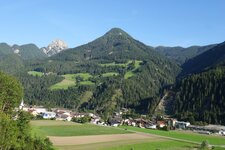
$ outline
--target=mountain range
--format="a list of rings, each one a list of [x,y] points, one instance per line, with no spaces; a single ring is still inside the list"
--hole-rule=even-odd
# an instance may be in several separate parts
[[[25,60],[38,59],[44,59],[47,57],[49,57],[58,53],[68,48],[68,47],[65,42],[64,42],[61,40],[54,40],[53,42],[46,47],[40,48],[39,48],[34,44],[29,44],[19,45],[15,44],[11,46],[6,43],[0,43],[0,58],[11,54],[15,54],[21,57],[21,59]]]
[[[129,109],[130,115],[135,114],[143,114],[154,115],[156,108],[165,92],[173,93],[171,107],[173,116],[178,117],[184,120],[190,120],[195,123],[201,121],[209,123],[216,123],[225,124],[223,107],[225,94],[222,90],[225,81],[223,75],[225,71],[224,67],[225,53],[225,43],[202,46],[192,46],[187,48],[177,47],[155,47],[148,46],[137,40],[121,29],[117,28],[113,28],[102,36],[91,42],[74,48],[68,48],[66,44],[60,40],[56,40],[48,46],[43,48],[39,48],[33,44],[19,45],[10,46],[5,43],[0,43],[0,68],[4,71],[17,76],[24,86],[25,94],[24,99],[30,104],[39,104],[51,106],[59,106],[82,111],[93,111],[98,113],[106,119],[115,111],[125,107]],[[205,93],[202,95],[197,93]]]

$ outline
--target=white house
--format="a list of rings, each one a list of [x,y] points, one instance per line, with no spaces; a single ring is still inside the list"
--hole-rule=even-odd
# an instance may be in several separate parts
[[[176,121],[175,124],[176,129],[177,128],[184,129],[189,126],[190,126],[190,122]]]
[[[56,113],[54,112],[45,112],[44,114],[43,112],[43,117],[44,119],[48,119],[55,118],[56,117]]]
[[[220,135],[224,135],[225,137],[225,130],[220,130],[219,133]]]
[[[157,129],[157,125],[155,124],[145,124],[145,128],[152,129]]]

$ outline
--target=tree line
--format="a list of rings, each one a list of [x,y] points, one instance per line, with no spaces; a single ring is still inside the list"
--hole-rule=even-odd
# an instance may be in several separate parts
[[[23,89],[19,81],[14,78],[14,77],[7,75],[4,73],[0,72],[0,134],[1,132],[0,141],[0,149],[3,150],[53,150],[52,143],[50,142],[48,138],[42,138],[34,136],[31,132],[31,128],[29,124],[30,119],[30,115],[28,113],[18,110],[16,112],[15,108],[18,107],[21,100],[23,96]]]

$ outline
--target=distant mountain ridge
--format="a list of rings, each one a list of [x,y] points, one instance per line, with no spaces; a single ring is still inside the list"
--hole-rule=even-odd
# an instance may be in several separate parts
[[[155,47],[155,49],[158,53],[159,52],[169,58],[175,61],[179,64],[181,65],[187,61],[188,60],[208,50],[216,46],[218,44],[210,44],[212,45],[200,46],[192,46],[185,48],[179,46],[175,47],[167,47],[161,46]]]
[[[47,57],[47,55],[34,44],[15,45],[11,46],[10,46],[6,43],[0,43],[0,57],[4,57],[8,55],[15,54],[19,56],[20,56],[20,58],[24,60],[35,59],[43,59]]]
[[[182,65],[183,70],[181,74],[183,75],[195,73],[201,72],[207,69],[209,69],[213,67],[215,67],[219,65],[223,65],[225,62],[225,42],[224,42],[215,46],[209,50],[203,53],[202,53],[191,59],[190,59]]]

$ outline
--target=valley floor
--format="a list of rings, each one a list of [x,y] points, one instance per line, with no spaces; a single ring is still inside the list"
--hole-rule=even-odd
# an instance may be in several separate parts
[[[164,150],[188,150],[197,149],[203,140],[209,140],[210,144],[217,144],[214,150],[225,150],[223,147],[223,141],[225,141],[225,137],[216,137],[206,136],[188,133],[178,132],[171,132],[152,130],[146,129],[142,129],[135,127],[129,127],[129,128],[125,126],[121,128],[111,127],[98,126],[90,124],[80,124],[69,122],[46,120],[41,120],[37,121],[31,121],[31,125],[33,130],[33,133],[40,136],[48,136],[51,141],[52,141],[54,146],[59,150],[122,150],[153,150],[157,149]],[[188,140],[183,137],[192,137],[192,139]]]

